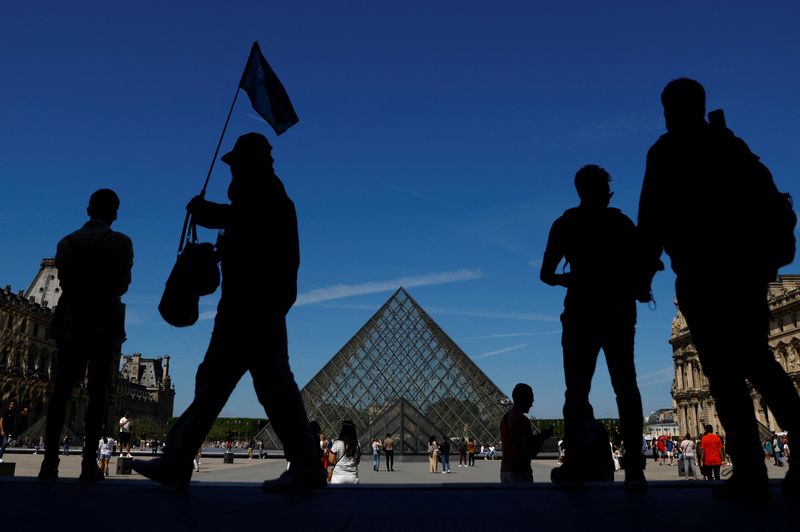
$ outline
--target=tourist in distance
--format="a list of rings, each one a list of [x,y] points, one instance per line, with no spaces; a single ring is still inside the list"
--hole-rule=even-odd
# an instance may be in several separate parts
[[[428,446],[429,470],[430,473],[435,473],[438,471],[439,451],[439,446],[434,435],[431,435],[429,439]]]
[[[127,452],[127,457],[131,457],[132,435],[132,429],[133,425],[128,412],[126,411],[118,423],[119,432],[120,454]]]
[[[0,463],[3,463],[3,458],[6,448],[9,443],[16,435],[16,429],[18,421],[17,404],[16,399],[9,399],[0,412]]]
[[[56,341],[58,353],[55,381],[46,414],[45,451],[38,478],[42,480],[52,480],[58,478],[59,451],[67,404],[75,383],[86,378],[89,401],[85,415],[83,452],[80,479],[84,481],[95,481],[105,478],[97,466],[97,455],[94,443],[100,440],[106,400],[106,393],[113,370],[114,357],[125,338],[125,307],[120,297],[127,292],[131,279],[133,252],[131,240],[126,235],[112,230],[111,225],[116,221],[120,202],[116,193],[109,189],[99,189],[90,196],[87,209],[89,220],[81,228],[65,237],[58,243],[55,260],[62,294],[53,313],[51,332]]]
[[[373,438],[371,445],[372,450],[373,466],[373,471],[379,471],[380,466],[381,454],[381,441],[377,438]]]
[[[451,470],[449,460],[449,455],[451,451],[451,446],[449,438],[443,434],[439,448],[439,452],[440,460],[442,464],[442,474],[448,474]]]
[[[386,463],[387,471],[394,471],[393,466],[394,444],[394,440],[389,432],[387,433],[385,438],[383,441],[383,448],[385,455],[385,459]]]
[[[465,438],[461,437],[458,442],[459,458],[459,468],[467,466],[467,444]]]
[[[106,477],[109,476],[109,464],[115,443],[113,439],[105,436],[99,440],[98,446],[99,464],[99,469]]]
[[[702,455],[702,461],[707,471],[703,474],[709,479],[720,480],[720,468],[722,463],[724,451],[724,447],[722,439],[714,433],[711,424],[705,425],[705,432],[700,443]]]
[[[680,448],[683,455],[685,477],[687,481],[691,477],[696,480],[697,478],[697,468],[695,459],[696,457],[695,446],[695,442],[691,437],[690,433],[687,433],[680,444]]]
[[[533,483],[533,475],[530,463],[540,451],[543,444],[553,433],[552,427],[546,428],[534,436],[530,419],[526,417],[534,402],[534,394],[532,389],[528,384],[520,383],[514,387],[512,394],[513,406],[502,418],[500,424],[500,433],[503,446],[503,452],[501,460],[500,477],[501,483]]]
[[[467,442],[467,467],[475,467],[475,456],[476,452],[474,439],[472,437],[468,437]]]
[[[358,466],[360,462],[361,450],[358,441],[355,425],[351,420],[343,420],[341,430],[339,436],[333,444],[330,454],[334,457],[333,470],[330,481],[331,484],[359,484],[358,471]]]
[[[643,471],[645,463],[640,446],[643,422],[641,398],[637,383],[634,362],[634,338],[636,318],[636,301],[651,301],[649,280],[642,263],[637,231],[632,221],[619,210],[608,206],[613,194],[608,186],[612,176],[598,165],[586,165],[576,173],[574,183],[580,202],[578,207],[569,209],[552,224],[540,272],[540,279],[548,285],[567,287],[561,319],[563,328],[562,340],[565,383],[564,427],[567,450],[562,466],[552,470],[551,481],[566,487],[579,487],[584,479],[584,472],[594,467],[583,460],[583,454],[574,450],[587,448],[594,414],[588,399],[599,350],[604,352],[619,411],[622,440],[627,444],[621,465],[625,470],[625,488],[632,490],[647,489]],[[555,273],[562,260],[570,267],[568,273]]]

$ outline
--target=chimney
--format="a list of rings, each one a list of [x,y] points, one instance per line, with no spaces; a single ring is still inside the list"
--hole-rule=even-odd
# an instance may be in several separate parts
[[[169,364],[170,356],[167,354],[164,355],[163,374],[163,381],[166,381],[169,377]]]

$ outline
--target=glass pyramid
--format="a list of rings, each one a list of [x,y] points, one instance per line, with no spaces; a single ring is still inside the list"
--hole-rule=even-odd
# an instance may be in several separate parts
[[[512,403],[499,389],[449,337],[404,289],[400,288],[317,374],[301,391],[309,420],[317,420],[326,436],[336,437],[345,418],[355,422],[362,448],[367,453],[372,438],[383,439],[388,432],[394,437],[396,454],[427,453],[427,440],[433,434],[439,442],[443,438],[473,437],[478,445],[499,442],[499,421]],[[257,436],[267,449],[281,449],[281,444],[268,424]]]

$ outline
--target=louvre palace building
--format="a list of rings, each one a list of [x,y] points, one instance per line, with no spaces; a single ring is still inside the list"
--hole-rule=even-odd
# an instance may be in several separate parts
[[[13,292],[9,285],[0,291],[0,405],[12,399],[17,400],[19,412],[26,408],[27,414],[22,421],[23,428],[17,440],[35,442],[44,432],[47,405],[54,381],[58,353],[55,342],[48,334],[53,313],[60,296],[58,273],[53,259],[44,259],[33,281],[26,291]],[[106,404],[105,423],[107,435],[116,434],[118,420],[125,411],[130,411],[136,434],[148,431],[162,433],[173,411],[174,387],[169,376],[169,358],[143,359],[140,353],[124,357],[124,367],[112,374]],[[88,396],[85,381],[76,384],[67,406],[64,430],[76,443],[81,441],[85,411],[88,403]],[[121,351],[115,354],[114,366],[120,368]]]
[[[473,438],[477,444],[499,444],[499,422],[512,403],[406,291],[401,287],[302,389],[302,396],[309,420],[317,421],[325,435],[336,437],[344,419],[351,419],[355,424],[361,447],[368,450],[372,438],[382,439],[390,433],[395,441],[395,455],[409,455],[427,453],[427,441],[432,434],[440,441],[444,438]],[[269,424],[256,436],[267,449],[281,449],[281,444]]]
[[[671,392],[681,434],[688,432],[693,435],[702,434],[704,424],[711,424],[715,431],[723,432],[715,407],[714,398],[710,395],[708,382],[704,374],[685,319],[678,310],[672,324],[672,332],[669,341],[672,347],[675,373]],[[800,390],[800,328],[798,324],[800,317],[800,275],[781,275],[776,282],[770,284],[767,296],[772,317],[770,323],[769,346],[774,356],[793,381],[796,389]],[[750,386],[751,395],[762,437],[782,430],[758,392]]]

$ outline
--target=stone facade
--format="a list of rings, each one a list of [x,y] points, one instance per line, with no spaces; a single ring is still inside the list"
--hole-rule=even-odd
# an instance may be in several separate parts
[[[0,291],[0,402],[4,403],[11,398],[16,398],[20,409],[26,406],[29,410],[29,419],[34,420],[44,414],[49,389],[54,377],[56,354],[55,342],[48,338],[48,330],[52,316],[52,309],[25,297],[24,292],[14,293],[9,285]]]
[[[21,434],[36,442],[44,429],[44,419],[55,376],[57,353],[55,341],[48,334],[55,306],[61,294],[54,259],[46,259],[41,262],[40,270],[26,292],[14,293],[9,285],[0,291],[0,404],[16,398],[20,410],[27,408],[28,416],[24,423],[29,429]],[[152,427],[162,432],[173,412],[174,390],[169,374],[169,356],[156,359],[143,359],[139,353],[125,357],[125,366],[112,374],[105,415],[106,431],[110,434],[116,434],[118,420],[126,410],[138,420],[137,430]],[[85,381],[75,385],[66,410],[65,429],[78,436],[83,434],[85,413],[88,401]],[[118,350],[114,357],[114,365],[119,369],[121,354]],[[136,370],[131,372],[135,361]]]
[[[169,355],[153,359],[144,359],[140,353],[124,355],[116,389],[118,400],[118,410],[120,414],[128,412],[134,424],[134,431],[140,436],[144,434],[160,437],[165,435],[168,422],[173,413],[173,406],[175,393],[169,373]]]
[[[708,381],[704,374],[685,319],[678,310],[672,324],[672,332],[669,342],[672,346],[675,372],[672,388],[673,403],[676,410],[681,433],[702,434],[704,424],[712,424],[714,431],[724,432],[717,414],[714,400],[709,391]],[[768,343],[775,357],[793,381],[796,388],[800,390],[800,289],[800,275],[783,275],[775,282],[770,284],[767,297],[772,315]],[[782,431],[760,394],[751,387],[751,394],[757,418],[763,433]]]

